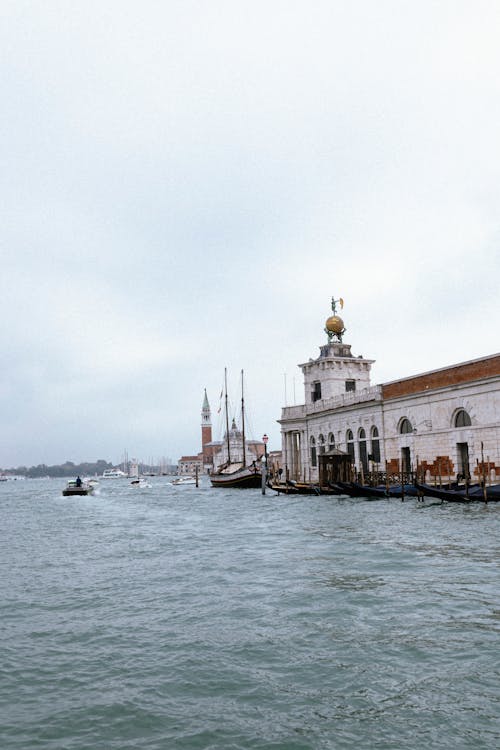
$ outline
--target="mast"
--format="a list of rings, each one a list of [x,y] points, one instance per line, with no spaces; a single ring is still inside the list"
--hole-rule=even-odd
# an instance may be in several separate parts
[[[229,427],[228,408],[228,404],[227,381],[227,368],[225,368],[225,408],[226,430],[227,443],[228,457],[228,464],[232,463],[231,462],[230,451],[230,440]]]
[[[244,405],[243,382],[243,368],[241,371],[241,390],[242,394],[241,399],[241,404],[242,426],[242,430],[243,452],[243,467],[246,467],[246,456],[245,433],[245,428]]]

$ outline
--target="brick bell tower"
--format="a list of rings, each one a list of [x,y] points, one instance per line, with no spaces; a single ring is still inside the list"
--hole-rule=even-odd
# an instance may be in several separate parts
[[[207,396],[206,388],[204,394],[204,399],[201,412],[201,416],[202,420],[201,424],[202,440],[202,445],[203,463],[204,467],[212,466],[213,460],[213,449],[211,445],[209,445],[212,441],[212,435],[211,412]]]

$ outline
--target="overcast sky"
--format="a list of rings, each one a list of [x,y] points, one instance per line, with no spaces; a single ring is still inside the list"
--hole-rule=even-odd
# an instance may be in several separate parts
[[[205,387],[213,410],[214,438],[221,438],[216,414],[225,366],[233,404],[237,405],[240,369],[245,370],[246,402],[253,438],[269,433],[271,450],[280,448],[278,417],[287,397],[287,404],[303,402],[302,374],[296,365],[318,355],[332,295],[345,298],[343,317],[354,354],[376,359],[371,378],[375,384],[499,351],[500,139],[500,3],[483,1],[227,0],[102,1],[2,0],[0,29],[1,133],[1,416],[0,466],[106,459],[118,463],[124,451],[143,460],[198,452],[200,448],[200,414]]]

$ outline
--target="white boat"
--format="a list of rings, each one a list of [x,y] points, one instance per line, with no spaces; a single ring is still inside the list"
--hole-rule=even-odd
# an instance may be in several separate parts
[[[108,470],[104,470],[102,477],[104,479],[113,479],[126,477],[126,473],[119,469],[106,469]]]
[[[151,488],[152,486],[151,484],[142,478],[134,477],[132,479],[130,483],[133,487],[141,489],[142,488]]]
[[[196,480],[194,477],[188,476],[181,476],[171,482],[172,485],[194,485],[196,484]]]

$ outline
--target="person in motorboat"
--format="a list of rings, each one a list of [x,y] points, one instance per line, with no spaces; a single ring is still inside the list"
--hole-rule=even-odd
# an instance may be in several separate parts
[[[77,487],[81,487],[82,483],[80,476],[77,476],[76,481],[76,485]]]

